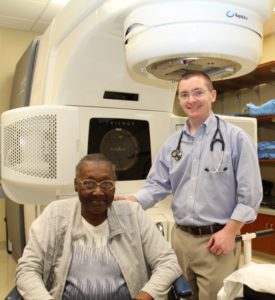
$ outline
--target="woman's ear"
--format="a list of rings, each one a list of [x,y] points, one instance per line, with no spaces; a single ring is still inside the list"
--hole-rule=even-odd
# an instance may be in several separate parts
[[[78,191],[78,183],[76,177],[74,180],[74,188],[77,193]]]

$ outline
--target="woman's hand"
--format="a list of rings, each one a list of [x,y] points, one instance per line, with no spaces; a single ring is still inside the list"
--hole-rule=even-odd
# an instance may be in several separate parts
[[[154,298],[148,293],[144,291],[140,291],[137,295],[133,300],[154,300]]]

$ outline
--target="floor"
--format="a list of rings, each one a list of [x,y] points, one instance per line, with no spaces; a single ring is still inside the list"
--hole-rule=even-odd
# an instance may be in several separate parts
[[[0,243],[0,276],[0,299],[3,300],[12,288],[14,287],[15,283],[15,271],[16,265],[15,261],[12,256],[6,251],[6,244],[2,242],[3,243]],[[274,264],[275,262],[275,257],[271,256],[264,255],[259,253],[253,253],[252,260],[257,263],[270,263]],[[241,260],[241,264],[243,264],[243,256],[242,254]]]

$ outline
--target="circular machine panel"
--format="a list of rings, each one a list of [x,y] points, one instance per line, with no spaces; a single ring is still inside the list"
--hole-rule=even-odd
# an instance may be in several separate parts
[[[104,135],[100,144],[100,152],[105,154],[108,157],[115,163],[117,172],[126,171],[133,167],[137,163],[138,159],[138,155],[140,151],[139,143],[136,137],[128,130],[121,128],[116,128],[109,131]]]
[[[106,156],[116,165],[116,172],[119,180],[134,180],[145,179],[151,167],[151,151],[150,140],[149,123],[145,120],[124,119],[106,118],[92,118],[90,121],[88,147],[88,153],[95,153],[99,152],[104,154]]]
[[[178,81],[183,74],[189,71],[193,70],[206,72],[210,76],[212,80],[215,80],[228,77],[237,72],[241,69],[241,65],[233,60],[218,58],[208,57],[204,57],[184,57],[171,59],[167,59],[155,62],[147,66],[146,70],[153,75],[158,78],[165,80]]]

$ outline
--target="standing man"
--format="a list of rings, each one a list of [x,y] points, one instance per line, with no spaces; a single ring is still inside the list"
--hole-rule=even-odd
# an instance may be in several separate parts
[[[172,207],[175,223],[172,233],[172,244],[184,274],[190,282],[194,292],[193,299],[208,300],[214,300],[223,283],[223,279],[237,269],[240,255],[240,245],[236,246],[235,238],[244,224],[255,220],[262,197],[262,185],[255,144],[243,130],[215,116],[212,111],[212,105],[216,99],[216,92],[208,75],[202,72],[194,71],[183,74],[178,84],[177,95],[180,106],[188,117],[183,129],[170,136],[160,150],[147,178],[146,184],[134,195],[126,198],[138,201],[144,209],[150,208],[170,194],[173,195]]]

